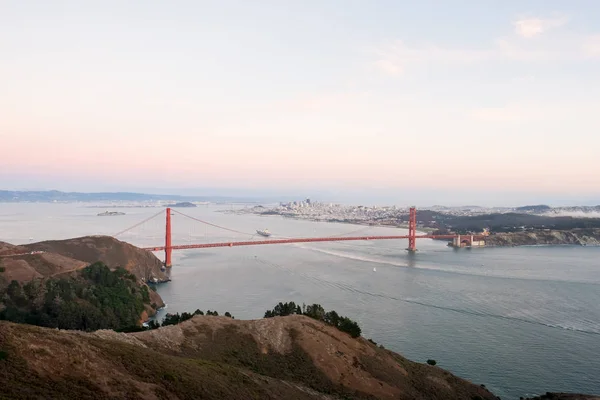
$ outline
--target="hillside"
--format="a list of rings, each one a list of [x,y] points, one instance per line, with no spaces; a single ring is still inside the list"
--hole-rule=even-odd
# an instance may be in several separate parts
[[[112,270],[101,263],[96,263],[74,272],[54,277],[32,280],[22,284],[14,280],[4,287],[0,287],[0,319],[15,322],[62,329],[76,329],[89,331],[100,329],[130,329],[140,325],[151,314],[155,313],[158,305],[153,302],[150,295],[151,290],[145,284],[141,284],[135,276],[122,268]]]
[[[38,253],[32,254],[32,250],[23,246],[15,246],[4,242],[0,242],[0,267],[4,269],[0,275],[0,288],[7,284],[13,280],[23,283],[39,278],[49,277],[76,270],[85,267],[88,263],[58,254],[54,253]]]
[[[521,232],[505,233],[499,233],[491,235],[486,238],[486,245],[491,246],[508,246],[531,245],[591,245],[593,246],[600,245],[600,229],[574,229],[569,231],[547,230],[541,230]]]
[[[31,251],[42,251],[54,253],[74,259],[83,261],[89,264],[99,261],[112,268],[120,266],[132,273],[138,278],[148,280],[155,278],[162,282],[169,279],[161,269],[162,263],[155,255],[150,252],[143,250],[128,243],[120,241],[112,237],[106,236],[87,236],[72,239],[45,241],[21,246]]]
[[[600,229],[600,218],[578,218],[567,216],[543,216],[530,214],[514,213],[497,213],[495,214],[487,214],[472,216],[437,216],[436,220],[441,227],[450,228],[457,232],[464,233],[469,231],[476,232],[480,232],[485,228],[489,228],[493,233],[521,231],[521,226],[536,229],[572,230],[570,229]]]
[[[162,282],[169,279],[161,269],[162,264],[160,260],[150,252],[138,248],[129,244],[110,237],[102,236],[94,236],[63,240],[48,241],[19,246],[15,246],[4,242],[0,242],[0,293],[13,279],[23,285],[33,280],[47,280],[53,278],[67,277],[91,264],[101,262],[113,269],[120,267],[124,268],[138,279],[138,285],[146,286],[145,282],[155,278]],[[149,290],[150,304],[155,304],[157,308],[163,307],[164,303],[161,297],[155,291]],[[146,307],[145,313],[139,318],[146,319],[148,315],[152,315],[157,311],[150,307]]]
[[[0,256],[4,255],[17,254],[22,253],[27,251],[26,249],[20,246],[13,245],[5,242],[0,241]]]
[[[383,349],[361,338],[356,339],[322,323],[303,316],[280,317],[251,321],[240,321],[225,317],[197,316],[185,322],[151,331],[127,334],[108,331],[89,333],[57,330],[0,322],[0,373],[1,397],[18,399],[29,398],[53,398],[212,399],[427,399],[497,399],[482,386],[472,384],[437,367],[412,362],[395,353]]]

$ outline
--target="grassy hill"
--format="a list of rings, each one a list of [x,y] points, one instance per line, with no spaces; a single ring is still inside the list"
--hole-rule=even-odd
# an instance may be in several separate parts
[[[98,331],[91,333],[58,330],[0,322],[0,398],[22,399],[27,398],[51,398],[212,399],[437,399],[497,399],[484,388],[461,379],[440,368],[410,361],[397,354],[381,348],[362,338],[353,338],[335,328],[305,316],[295,315],[248,321],[241,321],[225,317],[197,316],[180,324],[143,332],[125,334],[112,331]]]
[[[109,236],[87,236],[71,239],[46,241],[20,246],[31,251],[41,251],[58,254],[90,264],[100,261],[111,268],[122,267],[135,275],[139,278],[143,278],[147,280],[154,277],[160,280],[166,280],[167,276],[161,270],[162,262],[152,253],[141,249],[132,245]]]

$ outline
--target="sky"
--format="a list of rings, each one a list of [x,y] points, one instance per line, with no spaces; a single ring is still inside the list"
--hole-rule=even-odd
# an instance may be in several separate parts
[[[373,198],[432,204],[600,203],[600,7],[598,0],[438,1],[336,0],[94,1],[0,0],[0,189],[53,189],[78,191],[135,190],[229,193],[271,193]]]

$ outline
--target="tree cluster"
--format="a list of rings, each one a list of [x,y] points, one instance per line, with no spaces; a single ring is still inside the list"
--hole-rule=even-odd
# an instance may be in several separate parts
[[[267,318],[279,316],[286,316],[294,314],[301,314],[303,313],[299,305],[297,305],[293,302],[285,303],[280,302],[271,310],[267,310],[265,313],[264,318]]]
[[[158,328],[162,326],[176,325],[180,323],[190,319],[196,315],[219,316],[218,312],[209,310],[205,314],[202,310],[198,309],[193,313],[184,312],[180,314],[178,313],[173,314],[169,313],[166,314],[161,323],[155,320],[151,320],[147,325],[149,326],[139,329],[131,328],[131,330],[149,330]],[[224,316],[234,319],[234,318],[229,312],[225,312]]]
[[[13,280],[4,291],[0,293],[0,300],[5,307],[0,313],[0,319],[54,328],[90,331],[100,329],[117,329],[138,324],[141,315],[150,299],[147,286],[138,284],[135,276],[121,268],[112,271],[103,263],[95,263],[85,268],[74,276],[31,281],[23,285]]]
[[[295,314],[308,316],[309,317],[318,320],[335,327],[341,331],[349,334],[355,338],[361,336],[361,329],[358,324],[358,323],[345,316],[341,316],[334,310],[326,312],[320,304],[305,305],[303,304],[302,308],[294,302],[284,303],[279,302],[272,310],[267,310],[264,315],[264,318],[269,318],[279,316],[286,316]]]

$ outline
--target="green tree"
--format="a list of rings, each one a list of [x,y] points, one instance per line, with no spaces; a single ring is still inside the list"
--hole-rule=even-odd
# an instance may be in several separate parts
[[[179,313],[174,314],[168,313],[167,313],[164,318],[162,322],[162,326],[175,325],[181,322],[181,317]]]
[[[354,338],[361,336],[361,329],[356,321],[354,321],[347,317],[341,316],[334,310],[326,312],[320,304],[314,304],[306,306],[304,303],[301,307],[293,302],[285,303],[280,302],[271,310],[267,310],[264,315],[265,318],[269,318],[279,316],[284,316],[294,314],[302,314],[309,317],[323,322],[351,335]]]
[[[337,326],[338,329],[349,334],[354,338],[359,337],[361,334],[361,329],[358,324],[354,321],[346,317],[342,317],[339,319],[339,323]]]
[[[324,308],[319,304],[315,304],[311,305],[308,305],[304,314],[305,315],[317,320],[323,321],[324,320],[325,312]]]
[[[339,327],[340,322],[340,318],[336,311],[330,311],[324,314],[324,322],[325,322],[330,325],[337,327]]]
[[[149,301],[149,295],[147,287],[139,285],[134,276],[122,268],[112,271],[102,263],[94,263],[73,276],[30,281],[22,287],[15,281],[9,284],[4,294],[0,293],[0,297],[3,301],[5,308],[0,314],[0,319],[22,322],[55,328],[88,330],[105,329],[121,329],[138,325],[140,317]]]
[[[271,310],[267,310],[264,315],[265,318],[269,318],[279,316],[286,316],[294,314],[301,314],[301,308],[293,302],[285,303],[280,302]]]
[[[148,329],[153,330],[151,329],[156,329],[160,327],[160,323],[155,320],[151,320],[148,324]]]

